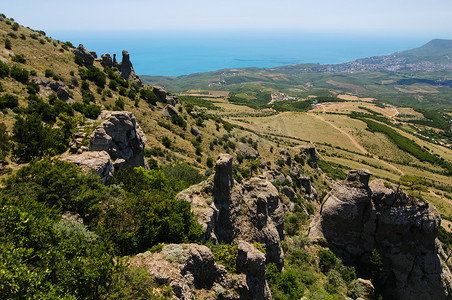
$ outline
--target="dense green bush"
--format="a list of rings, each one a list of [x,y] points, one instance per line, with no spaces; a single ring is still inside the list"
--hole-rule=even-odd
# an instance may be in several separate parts
[[[4,108],[8,108],[12,109],[16,107],[18,107],[19,104],[18,97],[14,95],[9,94],[5,94],[1,96],[0,97],[0,110],[3,110]]]
[[[6,49],[11,50],[12,48],[12,44],[11,42],[7,37],[4,42],[5,48]]]
[[[156,101],[157,101],[157,97],[151,89],[147,88],[142,88],[140,91],[140,97],[146,101],[146,102],[150,104],[155,105]]]
[[[228,272],[233,273],[237,273],[237,264],[236,264],[238,249],[238,245],[234,245],[219,243],[221,244],[216,244],[210,241],[209,240],[206,244],[207,247],[211,249],[215,259],[215,262],[224,266]]]
[[[26,63],[26,59],[25,58],[22,54],[17,54],[13,56],[12,59],[13,62],[21,63],[25,64]]]
[[[19,28],[19,24],[16,22],[13,23],[11,28],[15,31],[17,31]]]
[[[323,272],[327,272],[336,266],[337,262],[337,259],[335,255],[331,250],[327,249],[323,250],[320,250],[318,256],[319,254],[319,266],[322,271]]]
[[[162,142],[163,146],[169,149],[171,148],[172,143],[171,139],[166,136],[163,136],[162,138]]]
[[[99,116],[101,112],[101,108],[98,106],[94,104],[89,104],[78,102],[76,102],[72,104],[72,108],[76,111],[80,112],[81,113],[86,117],[91,119],[95,119]]]
[[[4,78],[8,76],[9,76],[10,70],[9,66],[5,63],[1,61],[0,62],[0,78]]]
[[[36,159],[38,159],[46,155],[54,155],[64,152],[68,147],[66,143],[67,141],[64,134],[60,129],[52,127],[48,125],[43,125],[42,120],[40,115],[35,112],[23,118],[18,115],[13,127],[13,135],[12,139],[15,143],[13,151],[13,156],[16,161],[23,163]]]
[[[24,83],[28,81],[29,72],[26,70],[16,65],[13,65],[10,70],[10,76],[18,81],[19,81]]]
[[[121,183],[127,193],[127,197],[110,209],[100,225],[101,232],[115,243],[119,251],[124,254],[141,252],[156,244],[163,242],[170,243],[192,242],[198,240],[201,233],[201,227],[196,221],[191,211],[190,203],[174,199],[175,195],[184,184],[179,182],[177,177],[168,177],[160,170],[154,170],[146,171],[142,168],[135,168],[133,172],[125,170],[116,172],[110,183],[115,184]]]
[[[88,69],[82,68],[79,69],[79,73],[82,79],[87,79],[94,82],[97,86],[102,87],[104,87],[106,83],[106,74],[95,66],[90,66]],[[74,57],[78,57],[80,56],[76,56]]]

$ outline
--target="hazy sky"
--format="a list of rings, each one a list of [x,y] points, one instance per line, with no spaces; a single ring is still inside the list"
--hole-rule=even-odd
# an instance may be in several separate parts
[[[112,1],[80,0],[76,1],[48,0],[11,1],[2,1],[1,9],[8,17],[12,17],[21,24],[32,28],[46,31],[63,30],[71,30],[166,29],[219,29],[242,28],[246,29],[273,28],[327,31],[362,32],[425,34],[436,36],[451,37],[452,29],[452,0],[446,0],[164,0],[156,1],[132,0]]]

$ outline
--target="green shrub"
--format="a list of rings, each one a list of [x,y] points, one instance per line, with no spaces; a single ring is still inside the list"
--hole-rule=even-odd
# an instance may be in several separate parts
[[[331,250],[327,249],[323,250],[320,250],[318,254],[319,256],[319,266],[322,272],[327,273],[330,269],[334,268],[337,263],[337,259],[335,255]]]
[[[165,136],[163,137],[162,138],[162,142],[163,146],[169,149],[171,149],[172,142],[171,139],[166,136]]]
[[[79,69],[79,72],[82,79],[87,79],[94,82],[97,86],[102,87],[104,87],[106,83],[106,74],[96,67],[91,65],[88,69],[82,68]],[[77,57],[81,57],[79,56],[74,56]]]
[[[123,98],[121,97],[120,97],[116,100],[115,101],[115,105],[113,109],[114,110],[123,111],[124,109],[124,107],[125,103]]]
[[[84,60],[81,56],[77,55],[75,55],[74,58],[74,62],[78,65],[83,66],[84,64]]]
[[[6,35],[14,39],[17,39],[17,35],[11,32],[10,32]]]
[[[6,49],[11,50],[12,48],[12,44],[11,42],[7,37],[4,42],[5,48]]]
[[[215,258],[215,262],[224,266],[228,272],[233,273],[237,273],[237,267],[236,263],[238,250],[238,245],[222,244],[216,244],[209,242],[205,245],[210,248]]]
[[[18,81],[23,82],[23,83],[28,81],[29,72],[26,70],[17,66],[18,65],[15,65],[11,67],[10,72],[10,76]]]
[[[176,125],[185,129],[187,125],[186,121],[179,115],[175,114],[171,116],[171,122]]]
[[[33,95],[37,94],[40,90],[40,86],[35,82],[30,82],[29,84],[28,82],[26,89],[27,87],[27,91],[29,94],[33,94]]]
[[[5,63],[1,61],[0,62],[0,78],[4,78],[8,76],[9,76],[10,71],[9,66]]]
[[[206,164],[208,168],[213,168],[214,165],[214,161],[212,157],[208,157],[206,161]]]
[[[15,22],[15,23],[12,24],[12,28],[15,32],[16,31],[19,29],[19,24]]]
[[[4,108],[8,108],[12,109],[16,107],[18,107],[19,104],[18,97],[14,95],[9,94],[5,94],[1,96],[0,97],[0,110],[3,110]]]
[[[300,222],[295,214],[289,214],[285,217],[284,228],[285,232],[289,235],[291,236],[297,234],[298,231],[300,227]]]

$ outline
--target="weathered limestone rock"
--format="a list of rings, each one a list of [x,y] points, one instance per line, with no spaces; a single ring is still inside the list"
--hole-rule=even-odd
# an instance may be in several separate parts
[[[110,67],[110,68],[114,66],[113,63],[113,61],[111,55],[108,53],[101,55],[101,65],[105,67]]]
[[[158,101],[165,103],[166,103],[167,92],[162,88],[160,87],[155,86],[154,88],[153,86],[153,91],[154,93],[157,97]]]
[[[291,200],[293,200],[292,201],[296,199],[296,194],[293,188],[285,185],[281,188],[281,192]]]
[[[266,266],[265,261],[266,259],[264,254],[255,248],[250,244],[244,241],[239,241],[238,245],[237,264],[237,271],[243,273],[247,275],[246,280],[249,289],[249,293],[252,295],[253,299],[271,299],[271,293],[269,288],[266,282],[265,276]]]
[[[202,136],[202,134],[200,130],[194,125],[192,125],[191,128],[191,130],[190,130],[193,135],[197,137],[198,136]]]
[[[103,111],[100,117],[101,120],[104,120],[93,132],[89,137],[90,139],[89,151],[104,151],[108,152],[115,166],[120,168],[129,166],[132,167],[143,167],[147,168],[147,164],[144,158],[144,150],[146,139],[144,134],[132,113],[125,111]]]
[[[397,299],[448,299],[452,296],[451,283],[451,273],[447,266],[441,259],[439,245],[435,240],[440,222],[440,217],[438,211],[426,201],[407,194],[394,185],[379,179],[368,184],[370,174],[367,170],[350,171],[346,181],[336,183],[331,191],[325,198],[322,204],[320,212],[314,219],[310,226],[309,235],[312,239],[325,238],[333,251],[347,263],[354,264],[360,273],[368,277],[369,263],[369,255],[375,248],[381,256],[384,268],[381,278],[385,290]]]
[[[172,244],[164,246],[160,254],[147,252],[139,254],[131,259],[132,266],[145,267],[157,283],[170,285],[175,299],[199,299],[198,292],[202,291],[203,298],[213,299],[219,297],[223,299],[271,299],[271,295],[265,280],[265,256],[248,243],[240,242],[237,258],[237,269],[240,274],[229,274],[222,265],[216,264],[211,250],[205,246],[194,244]]]
[[[122,53],[122,61],[118,66],[119,71],[121,72],[121,75],[124,79],[133,81],[134,82],[140,86],[142,86],[142,83],[140,78],[136,74],[134,70],[131,62],[129,53],[125,50],[123,50]]]
[[[237,150],[237,153],[242,155],[244,158],[251,159],[255,159],[259,156],[259,152],[255,149],[249,145],[241,142],[237,142],[236,146]]]
[[[174,115],[179,115],[179,114],[176,108],[173,106],[169,104],[162,110],[162,114],[165,116],[170,118],[171,117]]]
[[[315,147],[312,145],[302,145],[298,147],[300,155],[311,162],[311,167],[316,168],[317,168],[317,159]]]
[[[113,174],[114,170],[112,162],[109,155],[106,151],[89,151],[83,153],[79,155],[73,155],[62,157],[62,159],[75,164],[79,166],[87,172],[94,170],[101,178],[105,183]]]
[[[82,57],[84,61],[84,65],[85,67],[89,67],[93,65],[95,57],[94,57],[92,53],[85,48],[81,43],[77,48],[73,50],[73,53],[78,56]]]
[[[284,209],[279,197],[278,190],[267,180],[263,177],[256,177],[245,180],[240,184],[234,181],[232,169],[232,156],[228,154],[222,154],[216,163],[215,175],[203,183],[192,187],[178,194],[177,198],[186,200],[191,204],[193,210],[204,230],[203,240],[213,239],[222,242],[230,243],[238,240],[242,240],[250,243],[257,242],[261,243],[267,250],[266,255],[267,262],[273,262],[282,267],[284,258],[281,243],[283,235]]]

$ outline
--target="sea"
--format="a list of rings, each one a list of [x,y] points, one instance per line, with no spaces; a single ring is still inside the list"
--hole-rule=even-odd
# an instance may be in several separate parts
[[[292,30],[194,30],[138,31],[59,31],[47,32],[48,36],[63,41],[70,41],[75,47],[82,43],[88,50],[96,52],[98,56],[105,53],[115,54],[120,62],[123,49],[128,51],[136,73],[140,75],[163,76],[177,76],[229,68],[262,67],[273,67],[287,65],[307,63],[337,64],[365,57],[385,55],[422,46],[430,40],[437,37],[430,37],[411,35],[357,34],[347,33],[311,32]]]

